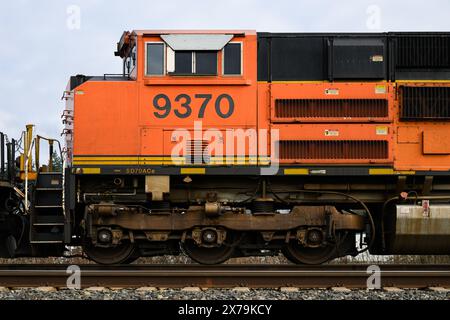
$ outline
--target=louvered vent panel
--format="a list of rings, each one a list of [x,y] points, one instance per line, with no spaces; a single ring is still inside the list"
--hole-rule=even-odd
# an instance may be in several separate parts
[[[284,160],[307,159],[388,159],[388,142],[380,140],[335,140],[331,141],[315,140],[300,140],[286,141],[280,141],[280,159]]]
[[[442,37],[435,36],[419,37],[401,37],[397,38],[396,62],[395,63],[397,69],[405,68],[409,69],[422,68],[450,68],[450,36],[440,36]]]
[[[388,101],[384,99],[277,99],[275,102],[275,118],[338,118],[342,117],[355,118],[380,118],[388,116]]]
[[[401,120],[431,120],[435,119],[444,120],[450,120],[450,87],[414,87],[402,86],[400,91],[401,97]]]
[[[186,152],[185,156],[186,160],[187,163],[198,164],[206,164],[210,162],[210,157],[208,149],[208,141],[204,140],[188,140],[186,143]]]

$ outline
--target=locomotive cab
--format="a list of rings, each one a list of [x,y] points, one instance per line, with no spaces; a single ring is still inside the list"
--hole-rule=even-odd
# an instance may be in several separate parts
[[[117,50],[115,54],[123,59],[123,76],[128,75],[135,80],[137,76],[136,67],[138,63],[137,50],[138,43],[144,46],[143,54],[139,61],[144,68],[141,78],[145,77],[160,76],[233,76],[238,77],[243,75],[243,40],[239,37],[245,37],[245,31],[230,31],[233,33],[207,32],[203,33],[196,31],[189,32],[183,31],[168,33],[153,34],[143,31],[136,31],[132,32],[124,32],[120,40],[117,44]]]

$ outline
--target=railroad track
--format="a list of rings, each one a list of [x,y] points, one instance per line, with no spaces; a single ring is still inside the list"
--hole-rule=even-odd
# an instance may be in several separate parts
[[[366,288],[368,278],[373,272],[367,272],[368,265],[332,265],[310,266],[282,265],[225,265],[213,266],[191,265],[132,265],[104,266],[88,264],[80,265],[81,283],[82,288],[95,286],[110,287],[123,287],[132,288],[149,286],[154,287],[176,288],[191,287],[212,287],[216,288],[233,287],[276,288],[282,287],[315,288],[343,287],[350,288]],[[443,287],[450,288],[450,265],[380,265],[380,278],[382,287],[416,288],[435,287]],[[69,265],[31,265],[20,264],[18,265],[0,265],[0,286],[7,287],[27,287],[48,286],[65,288],[69,275],[66,271]]]

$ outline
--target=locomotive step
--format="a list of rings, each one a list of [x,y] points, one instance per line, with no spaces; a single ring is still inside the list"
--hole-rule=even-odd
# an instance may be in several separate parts
[[[36,205],[35,208],[63,208],[62,205]]]
[[[46,188],[51,189],[58,189],[62,188],[62,174],[60,173],[39,173],[37,180],[36,189]]]
[[[64,189],[60,188],[50,188],[42,187],[38,187],[34,190],[39,191],[61,191]]]
[[[64,237],[65,236],[61,233],[37,233],[33,232],[31,235],[31,239],[30,243],[63,243]]]
[[[37,222],[32,224],[34,225],[32,226],[63,226],[64,224],[65,223],[53,222]]]
[[[39,175],[56,175],[60,176],[63,174],[60,172],[39,172]]]
[[[49,241],[45,240],[39,241],[41,240],[34,240],[29,242],[32,244],[56,244],[63,243],[63,241],[59,240],[55,240]]]
[[[33,220],[33,226],[63,226],[64,224],[64,216],[35,216]]]

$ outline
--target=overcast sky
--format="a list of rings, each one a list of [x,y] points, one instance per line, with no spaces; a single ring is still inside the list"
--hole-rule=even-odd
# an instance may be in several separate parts
[[[163,0],[151,1],[73,0],[69,1],[53,0],[0,0],[0,130],[14,137],[18,136],[26,123],[36,124],[39,134],[58,138],[62,128],[60,117],[64,105],[60,98],[70,76],[77,74],[98,75],[121,72],[121,60],[113,55],[118,40],[124,30],[143,29],[254,29],[258,31],[315,32],[327,31],[334,32],[423,31],[450,31],[450,0],[408,0],[404,1],[382,0],[337,0],[323,1],[281,0],[263,1],[249,0],[203,1]],[[80,20],[75,19],[79,8]]]

